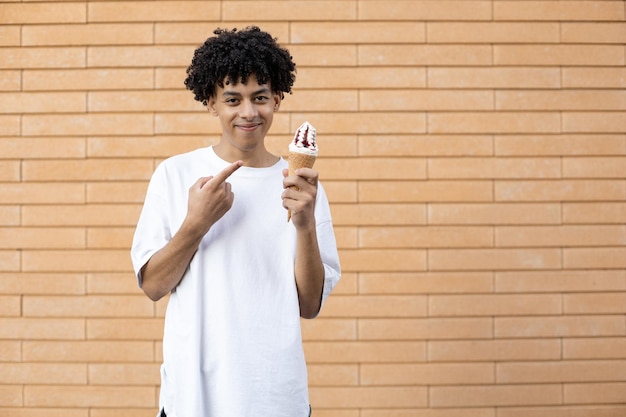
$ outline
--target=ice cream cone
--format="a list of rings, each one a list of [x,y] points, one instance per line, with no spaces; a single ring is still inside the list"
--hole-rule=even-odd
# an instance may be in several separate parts
[[[316,159],[316,156],[295,152],[289,152],[287,160],[289,165],[289,175],[295,175],[295,171],[300,168],[312,168]],[[290,221],[292,211],[288,210],[288,221]],[[295,186],[289,187],[294,188]]]

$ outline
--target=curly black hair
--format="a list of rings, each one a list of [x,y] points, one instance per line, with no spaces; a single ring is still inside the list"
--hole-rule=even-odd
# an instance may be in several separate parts
[[[256,26],[250,26],[240,31],[236,29],[229,30],[217,28],[214,32],[215,36],[209,37],[202,46],[195,50],[191,64],[187,69],[187,77],[183,84],[195,94],[195,100],[202,102],[206,106],[209,98],[214,96],[218,85],[223,88],[225,83],[229,84],[246,83],[250,75],[255,75],[260,84],[269,83],[273,92],[283,97],[285,93],[290,93],[295,80],[295,64],[288,50],[279,46],[276,39]]]

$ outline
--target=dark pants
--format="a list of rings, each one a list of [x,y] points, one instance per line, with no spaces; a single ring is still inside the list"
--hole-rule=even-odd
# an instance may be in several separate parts
[[[163,409],[162,408],[160,415],[160,417],[167,417]],[[311,417],[312,411],[310,406],[309,417]]]

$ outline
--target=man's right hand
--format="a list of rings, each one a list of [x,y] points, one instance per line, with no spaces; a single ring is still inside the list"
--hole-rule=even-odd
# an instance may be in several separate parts
[[[199,178],[192,186],[189,190],[188,210],[187,217],[185,221],[190,228],[203,236],[207,233],[211,226],[217,222],[232,206],[234,199],[234,194],[232,191],[231,184],[226,181],[233,173],[244,164],[240,161],[236,161],[218,173],[214,176],[204,177]]]

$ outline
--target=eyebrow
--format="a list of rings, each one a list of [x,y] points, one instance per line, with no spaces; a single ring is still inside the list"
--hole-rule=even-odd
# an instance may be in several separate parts
[[[224,91],[222,95],[224,97],[240,97],[241,95],[240,93],[233,91]],[[264,87],[257,90],[252,93],[253,96],[261,94],[265,94],[270,93],[270,89],[266,87]]]

